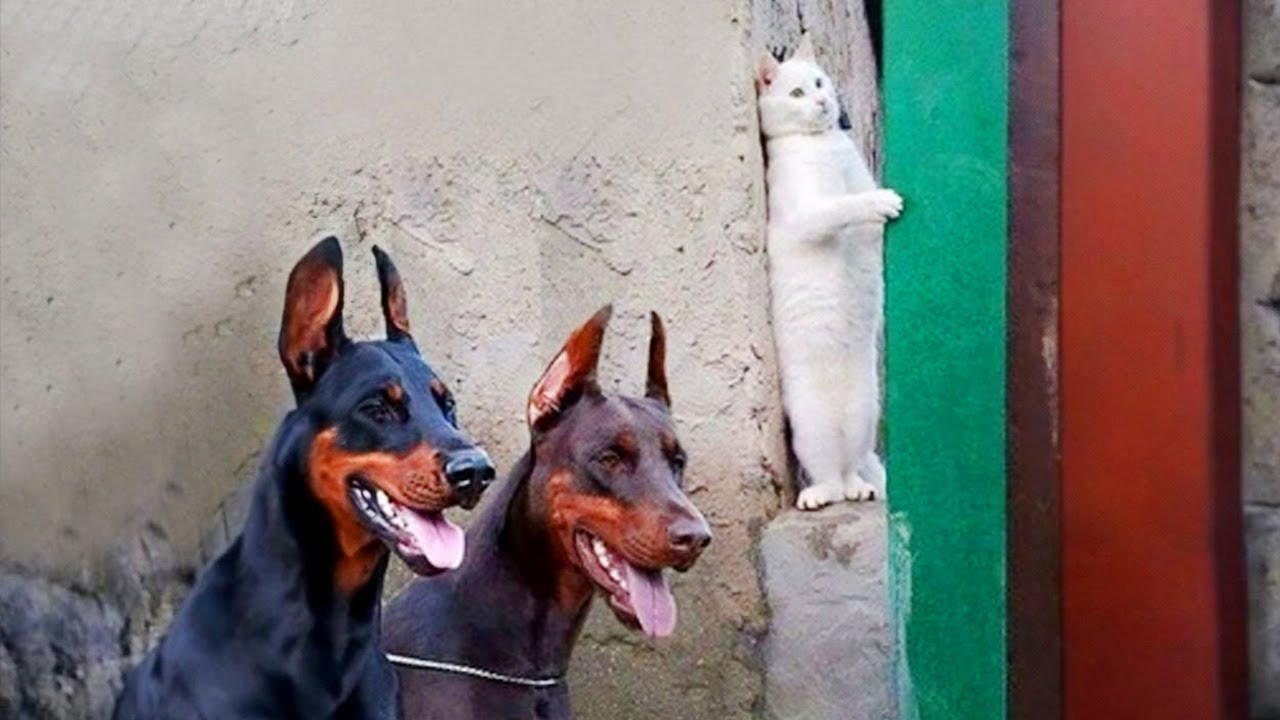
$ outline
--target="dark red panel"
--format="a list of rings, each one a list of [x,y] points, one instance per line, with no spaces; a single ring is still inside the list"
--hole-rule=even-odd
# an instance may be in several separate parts
[[[1235,280],[1239,3],[1213,0],[1063,0],[1061,340],[1064,690],[1067,719],[1146,718],[1201,720],[1243,717],[1243,641],[1238,438],[1239,410]]]

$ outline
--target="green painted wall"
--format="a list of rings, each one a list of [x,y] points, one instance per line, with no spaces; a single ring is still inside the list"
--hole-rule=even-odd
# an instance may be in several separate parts
[[[1008,12],[1007,0],[885,0],[885,183],[906,198],[905,215],[890,226],[886,241],[886,431],[890,513],[891,583],[898,630],[898,692],[903,720],[999,720],[1006,711],[1005,487],[1005,305]]]

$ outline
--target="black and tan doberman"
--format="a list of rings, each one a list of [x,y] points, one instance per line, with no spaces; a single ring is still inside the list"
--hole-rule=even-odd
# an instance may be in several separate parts
[[[596,381],[596,367],[610,309],[604,308],[573,334],[531,391],[527,408],[532,445],[505,481],[495,489],[467,531],[468,555],[459,569],[444,576],[416,580],[386,606],[383,641],[398,670],[406,719],[419,720],[480,720],[570,717],[569,693],[563,679],[578,632],[597,593],[602,594],[619,621],[650,636],[668,636],[676,626],[676,606],[663,569],[688,570],[712,538],[706,521],[681,489],[686,458],[673,427],[664,363],[665,343],[662,322],[653,314],[646,395],[634,398],[603,393]]]
[[[398,718],[395,677],[379,648],[380,597],[389,555],[392,550],[419,574],[430,575],[461,565],[464,551],[464,533],[440,514],[452,504],[474,505],[494,473],[487,456],[459,431],[449,391],[422,358],[410,334],[404,289],[392,261],[375,247],[387,340],[355,343],[343,333],[342,253],[336,238],[318,243],[291,271],[278,347],[298,405],[286,416],[263,460],[244,528],[227,550],[203,571],[161,642],[128,677],[114,713],[115,720],[158,719]]]

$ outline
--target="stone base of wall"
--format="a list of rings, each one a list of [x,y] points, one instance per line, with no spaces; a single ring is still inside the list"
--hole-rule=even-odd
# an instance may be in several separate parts
[[[191,584],[192,573],[178,565],[167,540],[156,527],[148,527],[143,534],[108,557],[105,592],[92,593],[81,588],[52,582],[18,567],[0,567],[0,718],[19,720],[108,720],[125,673],[139,661],[164,631]]]
[[[1250,594],[1248,610],[1249,618],[1251,684],[1251,719],[1264,720],[1280,717],[1280,507],[1248,506],[1245,511],[1244,523],[1247,546],[1247,562]]]
[[[772,615],[764,653],[767,717],[779,720],[888,720],[896,716],[892,687],[893,636],[886,580],[886,519],[884,502],[865,504],[843,504],[812,513],[790,510],[775,518],[765,530],[759,552],[766,595]]]

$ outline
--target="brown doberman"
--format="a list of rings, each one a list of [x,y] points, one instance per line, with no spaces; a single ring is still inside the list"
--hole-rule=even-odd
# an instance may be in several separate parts
[[[354,342],[343,333],[342,253],[337,239],[328,237],[305,255],[290,273],[278,348],[298,404],[284,419],[260,469],[245,527],[229,548],[202,573],[160,643],[127,678],[115,710],[115,720],[337,718],[389,720],[397,716],[395,678],[379,647],[379,613],[384,573],[392,551],[420,574],[435,574],[460,565],[464,551],[464,533],[440,514],[451,505],[473,506],[494,473],[486,455],[459,430],[449,391],[424,361],[410,334],[404,289],[391,259],[374,247],[387,334],[386,341]]]
[[[642,398],[605,394],[596,382],[596,368],[610,310],[607,306],[576,330],[533,388],[526,407],[532,445],[505,481],[494,489],[467,531],[467,555],[460,569],[443,576],[415,580],[384,611],[384,644],[399,674],[405,718],[421,720],[569,719],[570,698],[564,677],[576,638],[596,592],[602,593],[619,621],[652,637],[669,636],[676,626],[676,605],[663,570],[688,571],[712,538],[707,523],[682,490],[685,456],[672,423],[664,362],[665,344],[662,320],[653,313],[646,394]]]

